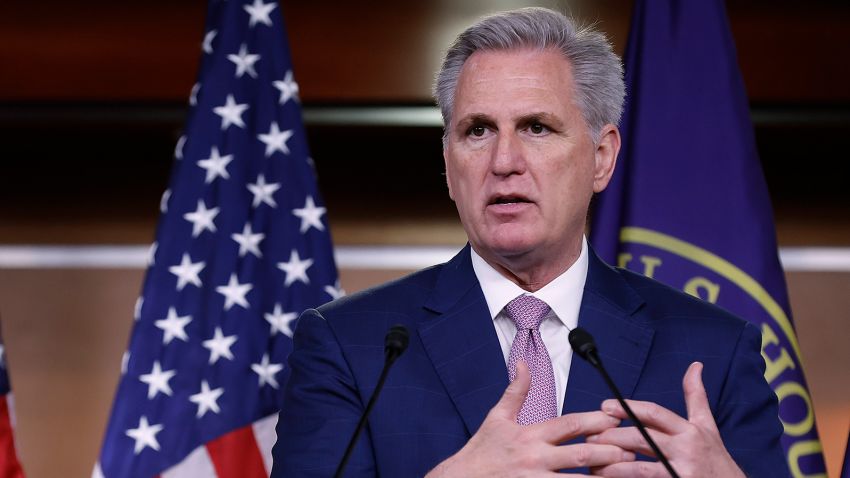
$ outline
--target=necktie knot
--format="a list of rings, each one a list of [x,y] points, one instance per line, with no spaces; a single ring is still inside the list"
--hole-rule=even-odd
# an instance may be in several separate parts
[[[508,316],[515,324],[518,330],[531,330],[538,329],[543,319],[550,311],[550,307],[543,301],[535,297],[528,295],[521,295],[510,302],[504,307]]]

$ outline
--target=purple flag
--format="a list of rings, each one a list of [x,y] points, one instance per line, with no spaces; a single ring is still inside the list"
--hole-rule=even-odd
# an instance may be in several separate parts
[[[177,143],[170,186],[162,198],[160,222],[141,296],[136,305],[134,326],[95,476],[122,477],[238,476],[251,478],[269,475],[276,417],[282,401],[281,387],[289,373],[286,363],[296,318],[303,309],[317,306],[341,295],[323,204],[318,193],[303,127],[299,100],[279,4],[260,0],[210,1],[201,51],[202,59],[197,83],[192,87],[185,133]]]
[[[626,58],[627,105],[622,127],[623,145],[613,181],[600,197],[594,215],[591,239],[596,251],[607,261],[635,270],[720,306],[760,326],[763,333],[762,353],[767,365],[765,376],[779,398],[780,416],[786,430],[782,440],[793,476],[825,474],[825,467],[788,302],[784,275],[779,261],[768,191],[757,155],[747,101],[723,1],[639,0],[635,5]]]

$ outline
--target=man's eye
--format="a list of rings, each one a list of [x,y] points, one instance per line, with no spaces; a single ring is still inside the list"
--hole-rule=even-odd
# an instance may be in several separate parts
[[[545,132],[546,131],[546,127],[538,123],[534,123],[529,127],[529,131],[534,134],[541,134]]]
[[[468,134],[478,137],[480,137],[484,135],[486,130],[485,127],[481,126],[474,126],[469,129]]]

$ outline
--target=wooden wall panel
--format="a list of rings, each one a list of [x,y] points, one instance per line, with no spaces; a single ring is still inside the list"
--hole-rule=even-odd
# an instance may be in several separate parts
[[[41,2],[5,2],[0,11],[0,61],[4,66],[4,74],[0,76],[0,99],[46,101],[66,100],[81,101],[186,100],[197,72],[205,15],[205,3],[200,1],[188,2],[139,1],[119,2],[93,1],[84,3],[48,0]]]
[[[45,0],[37,2],[9,1],[0,5],[0,60],[4,74],[0,76],[0,101],[185,101],[195,79],[205,18],[205,1],[138,1],[114,2],[91,0],[84,3]],[[337,0],[318,2],[282,2],[302,96],[308,102],[430,102],[430,84],[441,55],[451,38],[476,17],[494,10],[494,3],[486,0],[407,2],[380,1],[352,2]],[[850,92],[843,83],[850,74],[850,28],[850,4],[826,0],[805,2],[736,0],[727,2],[741,65],[751,100],[758,102],[850,102]],[[509,0],[497,3],[499,9],[535,4],[565,9],[568,2],[581,18],[598,21],[621,53],[625,45],[632,1]]]

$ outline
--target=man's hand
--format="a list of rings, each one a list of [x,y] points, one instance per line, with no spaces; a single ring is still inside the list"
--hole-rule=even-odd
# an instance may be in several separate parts
[[[579,444],[560,446],[558,444],[580,435],[598,434],[619,424],[620,419],[598,411],[560,416],[545,422],[526,426],[517,424],[516,417],[526,397],[530,384],[530,373],[525,363],[518,362],[516,379],[508,386],[499,402],[491,409],[480,428],[460,451],[439,465],[426,476],[431,478],[458,477],[479,477],[569,476],[577,475],[557,475],[554,471],[566,468],[603,466],[615,463],[634,460],[634,454],[610,444]]]
[[[628,401],[635,415],[646,425],[647,429],[680,477],[745,477],[724,447],[711,411],[701,377],[702,364],[694,361],[688,369],[683,380],[683,387],[688,416],[687,421],[675,413],[651,402],[637,401]],[[627,427],[606,430],[599,434],[588,438],[588,442],[596,444],[609,444],[649,456],[655,455],[636,427]],[[641,462],[636,461],[593,468],[594,474],[610,477],[668,477],[668,473],[660,462]],[[602,410],[613,417],[624,419],[628,416],[616,400],[607,400],[602,403]]]

